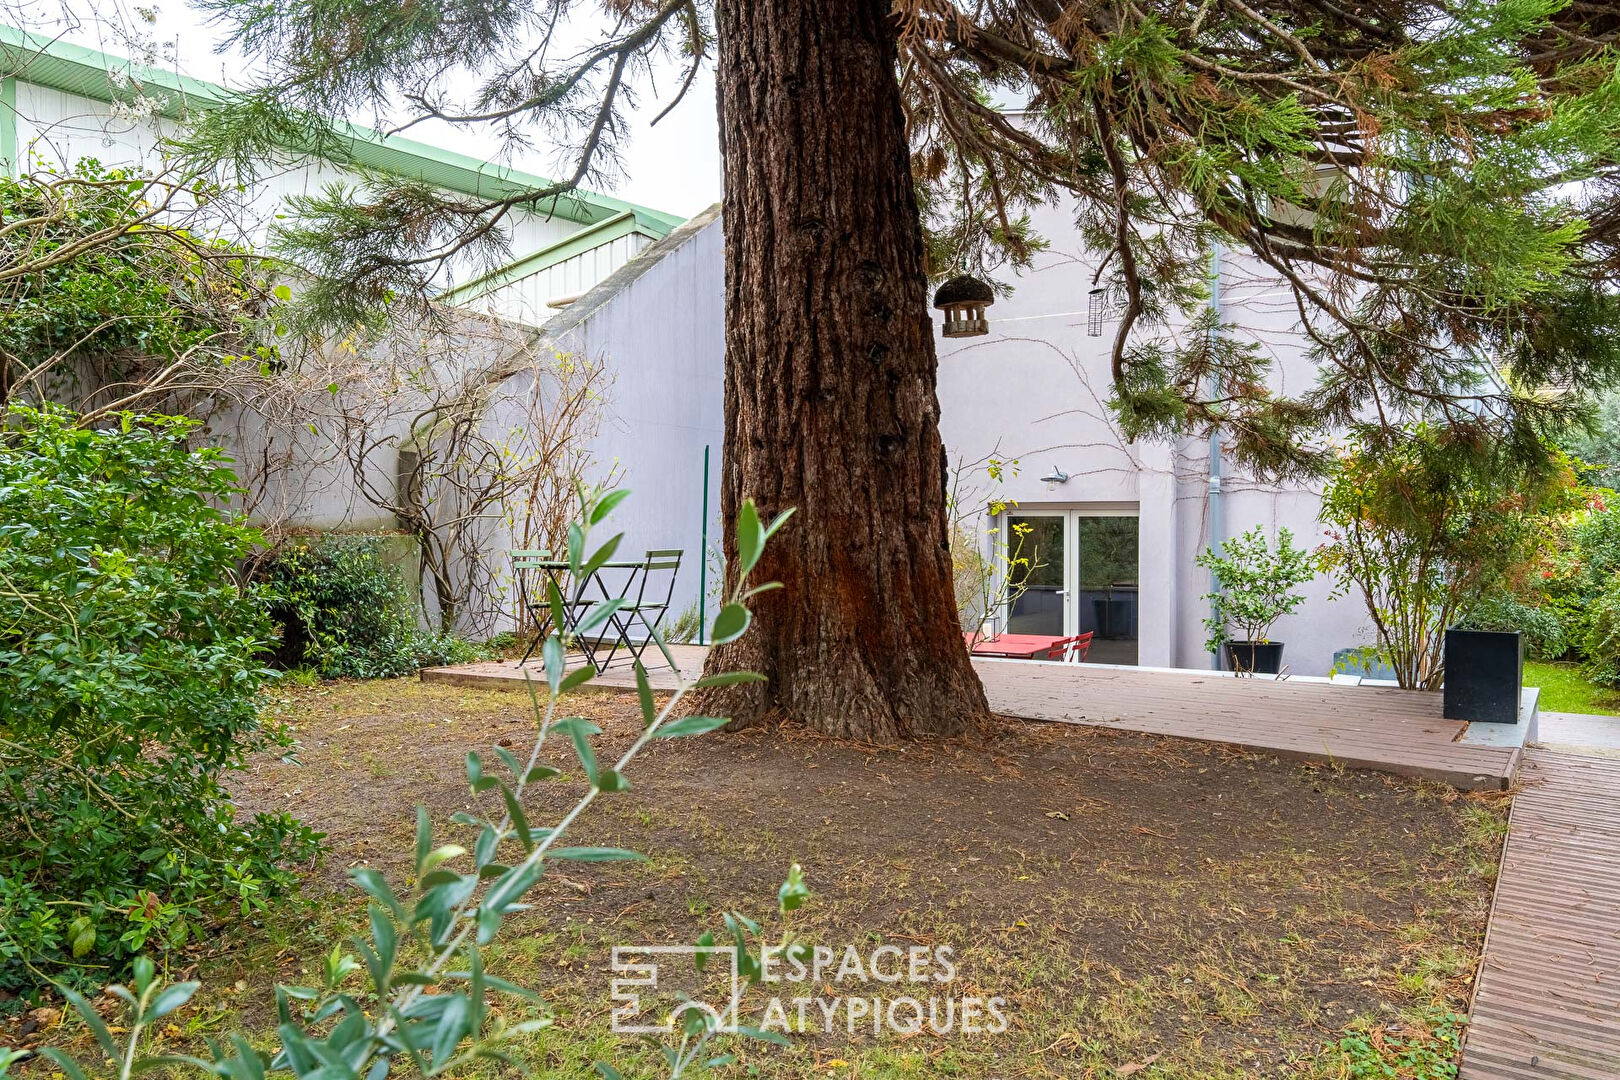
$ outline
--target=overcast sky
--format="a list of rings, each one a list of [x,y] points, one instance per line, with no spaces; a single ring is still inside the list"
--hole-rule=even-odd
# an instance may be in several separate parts
[[[38,17],[29,19],[25,28],[121,56],[136,54],[145,46],[156,50],[155,62],[188,75],[231,86],[249,85],[253,77],[239,54],[217,52],[223,34],[180,0],[169,0],[156,9],[119,0],[45,0]],[[663,107],[650,92],[641,94],[642,108],[624,154],[624,176],[606,190],[614,195],[657,210],[691,216],[719,200],[721,189],[713,68],[708,66],[682,102],[654,128],[646,123]],[[486,159],[500,150],[495,138],[442,122],[424,122],[405,133],[412,139]],[[549,149],[538,147],[505,163],[543,175],[553,174],[557,163]],[[657,73],[660,91],[673,91],[680,78],[678,65]],[[148,23],[136,11],[155,11],[155,20]]]

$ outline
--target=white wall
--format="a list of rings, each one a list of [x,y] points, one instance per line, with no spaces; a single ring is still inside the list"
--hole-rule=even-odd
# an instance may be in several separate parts
[[[635,558],[649,549],[678,548],[685,551],[669,618],[697,604],[703,551],[705,475],[708,495],[707,543],[714,552],[720,550],[719,485],[723,432],[724,340],[723,237],[721,223],[712,209],[676,230],[542,328],[558,349],[601,360],[612,374],[603,429],[595,444],[601,476],[616,468],[618,485],[633,492],[609,520],[613,530],[626,533],[619,553]],[[713,620],[717,560],[706,566],[710,599],[705,617]],[[704,470],[704,447],[709,447],[707,475]]]
[[[1035,220],[1036,230],[1052,242],[1028,273],[1005,279],[1015,292],[989,309],[990,334],[978,337],[938,340],[942,431],[952,462],[973,462],[992,454],[1020,462],[1002,485],[980,483],[980,493],[1015,501],[1022,512],[1108,503],[1137,505],[1140,515],[1139,663],[1153,666],[1209,667],[1201,621],[1207,613],[1208,574],[1192,561],[1208,544],[1208,443],[1198,439],[1127,444],[1111,421],[1109,355],[1117,322],[1109,319],[1098,338],[1087,334],[1088,297],[1097,257],[1083,246],[1066,213],[1046,207]],[[1229,255],[1223,262],[1223,301],[1231,330],[1259,343],[1276,360],[1275,386],[1294,392],[1311,382],[1313,369],[1295,329],[1297,316],[1280,283],[1260,277],[1249,263]],[[1321,577],[1306,586],[1307,603],[1273,627],[1272,638],[1286,643],[1285,662],[1294,674],[1324,674],[1335,649],[1371,641],[1359,599],[1331,600],[1331,583]],[[1269,532],[1287,526],[1298,545],[1314,548],[1325,538],[1316,518],[1320,491],[1310,487],[1266,484],[1238,472],[1228,458],[1223,488],[1225,537],[1259,524]],[[1052,491],[1038,479],[1056,467],[1072,478]]]
[[[551,319],[568,328],[551,345],[604,360],[612,378],[601,405],[601,430],[592,447],[600,480],[613,474],[636,492],[611,523],[628,534],[621,553],[638,555],[650,548],[682,548],[687,552],[670,618],[696,602],[703,551],[704,446],[709,446],[710,543],[718,549],[718,480],[722,432],[723,298],[720,230],[717,223],[705,230],[692,229],[652,272],[636,278],[584,318],[545,306],[557,295],[584,292],[633,261],[651,241],[639,233],[621,237],[505,287],[468,308],[479,315],[442,330],[431,348],[405,330],[374,346],[375,353],[414,349],[454,358],[428,381],[455,381],[458,372],[497,362],[505,339],[532,341],[535,327]],[[328,435],[297,424],[268,425],[253,409],[220,407],[209,416],[204,433],[232,453],[260,524],[316,530],[389,530],[398,523],[364,497],[350,466]],[[101,101],[17,81],[18,147],[30,170],[43,163],[63,170],[89,157],[106,165],[161,169],[159,142],[175,125],[159,117],[130,115]],[[226,239],[261,247],[287,196],[315,193],[349,175],[325,162],[311,161],[271,172],[211,224]],[[509,219],[513,259],[554,244],[585,226],[527,211],[515,211]],[[529,392],[528,376],[508,380],[493,394],[486,425],[504,438],[516,414],[509,403]],[[506,551],[516,543],[505,521],[489,521],[486,563],[504,571]],[[392,492],[396,449],[391,442],[373,455],[366,477],[380,490]],[[409,434],[412,394],[397,387],[399,422],[376,436],[396,440]],[[368,368],[356,361],[356,379],[340,378],[341,396],[368,392]],[[489,269],[462,264],[447,274],[446,285]],[[468,610],[474,620],[510,606],[495,594],[482,610]],[[327,377],[312,381],[312,393],[324,396]]]

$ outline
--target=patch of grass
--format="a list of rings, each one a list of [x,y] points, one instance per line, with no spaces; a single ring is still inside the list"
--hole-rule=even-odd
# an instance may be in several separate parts
[[[1421,1012],[1417,1022],[1392,1031],[1375,1025],[1357,1025],[1355,1030],[1338,1040],[1322,1056],[1333,1061],[1337,1071],[1331,1074],[1356,1080],[1398,1077],[1402,1080],[1452,1080],[1458,1075],[1456,1062],[1461,1029],[1467,1020],[1459,1014],[1428,1009]]]
[[[1620,715],[1620,693],[1594,684],[1583,676],[1577,664],[1565,662],[1526,661],[1524,673],[1525,686],[1539,687],[1541,691],[1539,707],[1544,711],[1607,715]]]

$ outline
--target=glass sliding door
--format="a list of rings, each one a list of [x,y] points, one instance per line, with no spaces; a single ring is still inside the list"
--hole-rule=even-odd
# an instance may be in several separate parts
[[[1052,514],[1008,514],[1006,520],[1007,558],[1014,560],[1008,571],[1013,600],[1007,612],[1006,631],[1010,633],[1063,636],[1066,623],[1066,513]]]
[[[1135,515],[1097,514],[1083,510],[1071,512],[1075,544],[1073,591],[1074,633],[1093,632],[1093,639],[1087,662],[1135,665],[1138,660],[1139,520]]]
[[[1136,513],[1117,510],[1080,508],[1008,513],[1003,520],[1008,557],[1014,561],[1008,571],[1013,599],[1006,609],[1003,631],[1010,633],[1067,636],[1090,632],[1094,635],[1086,662],[1133,665],[1138,662],[1139,524]]]

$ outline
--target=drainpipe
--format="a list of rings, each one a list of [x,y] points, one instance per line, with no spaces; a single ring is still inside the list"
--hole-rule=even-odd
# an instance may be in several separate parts
[[[1218,430],[1212,430],[1209,437],[1208,454],[1208,502],[1209,548],[1217,549],[1225,535],[1222,501],[1222,448]],[[1218,240],[1212,247],[1210,258],[1210,276],[1211,280],[1210,309],[1217,322],[1217,329],[1212,330],[1212,336],[1219,334],[1218,321],[1221,315],[1221,270],[1222,248]],[[1220,654],[1218,649],[1209,655],[1212,670],[1221,670]],[[1210,594],[1217,594],[1222,590],[1212,569],[1210,576]],[[1219,388],[1212,376],[1208,393],[1212,399],[1217,395]],[[1214,599],[1211,603],[1211,618],[1214,613]]]

